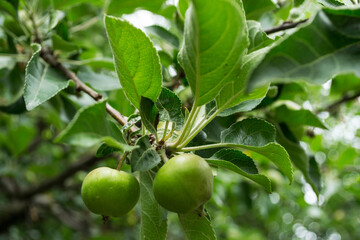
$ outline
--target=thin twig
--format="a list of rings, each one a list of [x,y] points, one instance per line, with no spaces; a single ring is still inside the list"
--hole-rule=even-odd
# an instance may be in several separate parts
[[[49,65],[61,71],[66,77],[67,78],[72,80],[75,82],[76,88],[78,91],[82,91],[91,96],[94,100],[98,101],[102,100],[102,95],[97,92],[83,83],[76,75],[76,74],[67,68],[59,62],[57,60],[53,53],[49,50],[45,48],[42,48],[40,55]],[[106,103],[106,109],[109,114],[118,122],[122,125],[125,125],[127,122],[127,118],[124,116],[110,105],[111,104]],[[137,129],[133,129],[131,130],[135,130]]]
[[[297,27],[299,25],[306,22],[307,21],[309,20],[307,19],[303,20],[302,20],[298,22],[285,22],[282,24],[273,28],[263,31],[267,34],[270,34],[285,30]]]
[[[324,111],[332,112],[342,104],[356,99],[360,97],[360,92],[358,92],[351,96],[345,95],[340,99],[329,105],[321,109],[317,110],[318,113]]]

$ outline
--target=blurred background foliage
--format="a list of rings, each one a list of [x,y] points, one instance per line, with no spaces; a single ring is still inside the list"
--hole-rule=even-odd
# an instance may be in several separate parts
[[[38,25],[39,33],[58,56],[59,61],[76,70],[80,79],[100,91],[116,109],[128,117],[134,110],[127,101],[116,77],[102,18],[105,13],[125,18],[148,34],[158,50],[161,60],[165,86],[172,88],[187,106],[191,106],[191,92],[186,82],[183,71],[177,62],[177,55],[182,39],[184,7],[188,1],[140,0],[99,0],[95,1],[73,0],[0,0],[0,193],[0,239],[138,239],[140,213],[137,207],[127,215],[104,223],[100,217],[89,212],[82,201],[80,194],[81,183],[88,170],[100,166],[116,167],[118,158],[93,159],[96,148],[88,149],[53,143],[53,139],[69,122],[79,108],[94,103],[90,97],[77,93],[72,86],[31,112],[25,112],[22,101],[25,66],[32,53],[30,45],[33,37],[34,23]],[[316,195],[299,170],[295,170],[295,180],[292,185],[267,161],[257,162],[258,166],[272,180],[274,192],[270,195],[260,187],[229,171],[219,169],[215,180],[214,194],[207,206],[219,239],[237,240],[288,239],[325,240],[360,239],[360,101],[360,79],[353,75],[346,74],[337,77],[320,86],[296,83],[274,85],[259,107],[250,113],[239,113],[226,117],[219,117],[205,129],[209,137],[217,137],[220,130],[247,116],[256,116],[275,121],[294,138],[299,140],[302,147],[319,169],[322,178],[316,180],[321,187],[320,195]],[[311,0],[277,1],[263,0],[257,1],[243,0],[247,18],[260,22],[263,29],[268,30],[287,21],[295,22],[310,18],[323,4],[354,4],[358,1],[315,1]],[[314,112],[329,130],[289,123],[289,119],[281,115],[283,106],[307,109]],[[169,230],[168,239],[184,239],[176,214],[169,213]],[[278,32],[270,37],[274,38],[284,32]]]

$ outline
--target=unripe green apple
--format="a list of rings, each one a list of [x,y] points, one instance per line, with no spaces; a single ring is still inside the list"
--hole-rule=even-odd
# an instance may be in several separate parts
[[[161,206],[170,211],[178,213],[186,213],[196,209],[205,204],[211,197],[213,189],[213,176],[211,168],[203,158],[193,154],[182,154],[172,158],[160,168],[155,178],[153,188],[155,198]]]
[[[82,199],[89,210],[94,213],[109,216],[117,217],[127,213],[135,206],[139,199],[139,184],[136,178],[131,174],[106,167],[100,167],[90,172],[84,179],[81,190]]]

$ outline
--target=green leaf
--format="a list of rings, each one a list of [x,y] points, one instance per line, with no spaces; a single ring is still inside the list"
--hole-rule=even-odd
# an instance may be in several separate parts
[[[167,213],[157,202],[154,196],[153,191],[153,181],[155,177],[155,173],[152,171],[145,171],[140,173],[140,192],[141,214],[141,232],[140,230],[142,240],[165,240],[167,233]]]
[[[317,190],[315,192],[318,196],[322,188],[321,185],[321,175],[320,170],[318,164],[313,156],[311,156],[309,160],[309,174],[310,178],[315,185],[315,186]]]
[[[5,113],[12,114],[21,114],[25,112],[26,112],[26,107],[24,99],[24,97],[22,96],[19,98],[14,102],[6,106],[0,106],[0,111]]]
[[[38,44],[33,44],[34,53],[28,63],[26,67],[25,74],[25,81],[24,98],[26,105],[26,109],[29,111],[33,109],[51,98],[64,89],[69,86],[69,81],[65,78],[63,74],[42,63],[39,56],[42,47]]]
[[[305,109],[294,110],[289,108],[285,105],[282,105],[274,109],[275,116],[279,123],[280,122],[284,122],[290,125],[303,125],[316,127],[320,128],[327,129],[327,128],[321,120],[313,113],[309,110]]]
[[[257,1],[249,0],[242,0],[243,4],[246,15],[246,18],[250,20],[250,19],[257,20],[265,13],[275,9],[277,7],[272,0],[255,0]]]
[[[186,11],[189,7],[190,3],[190,0],[179,0],[178,3],[178,8],[177,6],[179,14],[182,19],[185,19],[185,15]]]
[[[55,50],[59,50],[65,52],[70,52],[79,50],[79,48],[76,44],[65,40],[60,37],[59,35],[55,34],[51,36],[53,47]]]
[[[17,12],[13,5],[10,3],[4,0],[3,0],[1,1],[0,2],[0,10],[1,10],[7,13],[15,19],[17,19]]]
[[[274,41],[274,39],[269,38],[263,30],[262,31],[261,25],[259,22],[251,20],[250,19],[247,23],[248,33],[250,44],[248,48],[249,52],[255,51],[256,50],[267,46],[273,43]]]
[[[310,172],[309,159],[304,150],[285,124],[281,124],[281,125],[274,123],[276,127],[277,131],[276,138],[277,142],[283,146],[285,148],[289,155],[291,160],[294,164],[303,174],[307,182],[311,185],[313,189],[316,194],[319,194],[320,188],[318,188],[316,183],[310,178]],[[288,135],[291,135],[291,140],[289,139]]]
[[[97,156],[95,157],[104,157],[110,155],[111,153],[119,151],[119,149],[114,147],[111,147],[106,144],[102,144],[98,149],[95,155]]]
[[[156,103],[156,105],[159,111],[160,115],[160,121],[169,121],[173,122],[174,125],[175,123],[175,129],[179,131],[182,127],[184,123],[184,117],[182,113],[182,105],[180,100],[175,93],[166,88],[163,88],[161,93]]]
[[[146,171],[151,169],[158,165],[160,163],[161,159],[160,157],[155,150],[154,147],[151,146],[149,142],[149,138],[147,135],[142,137],[137,140],[136,145],[140,147],[132,151],[130,163],[131,163],[132,171]]]
[[[332,79],[331,86],[331,94],[338,94],[342,95],[349,92],[355,91],[358,89],[360,89],[360,78],[353,74],[342,74],[344,75],[339,75]]]
[[[106,14],[120,15],[126,13],[132,13],[135,9],[139,8],[144,9],[156,13],[158,12],[165,1],[166,0],[119,0],[111,0],[106,12],[108,13]]]
[[[105,142],[107,145],[121,149],[123,151],[131,151],[134,147],[127,145],[125,141],[122,136],[120,129],[111,121],[106,118],[107,116],[106,108],[105,106],[106,102],[102,101],[89,106],[83,108],[78,111],[74,118],[66,128],[56,137],[55,142],[63,142],[84,147],[89,147],[101,142]]]
[[[209,219],[205,214],[207,214],[207,213],[196,211],[195,211],[185,214],[178,214],[181,225],[184,231],[187,238],[187,239],[192,240],[215,240],[217,239],[213,228]]]
[[[254,91],[248,94],[244,94],[240,101],[242,102],[230,108],[224,110],[219,113],[218,116],[222,116],[222,117],[231,115],[235,113],[244,112],[250,111],[259,105],[265,97],[268,91],[268,87],[264,87],[256,89]]]
[[[151,25],[153,26],[146,27],[146,29],[147,31],[160,37],[164,40],[166,41],[176,48],[180,47],[179,46],[179,40],[177,36],[172,33],[168,30],[161,26],[157,25]]]
[[[179,61],[185,71],[187,79],[190,85],[198,106],[204,105],[214,99],[224,85],[234,80],[239,73],[243,55],[244,55],[248,43],[245,16],[239,2],[235,0],[193,0],[187,12],[185,21],[184,42],[179,54]]]
[[[105,73],[97,73],[93,72],[90,68],[82,68],[77,74],[79,79],[83,82],[86,83],[90,84],[94,89],[101,91],[110,91],[122,88],[119,81],[116,77],[104,72]]]
[[[256,89],[250,92],[251,93],[246,93],[245,87],[246,83],[246,80],[251,73],[255,68],[261,60],[264,54],[268,51],[269,47],[264,48],[260,49],[249,54],[244,57],[243,63],[241,67],[240,75],[236,78],[234,78],[232,82],[224,87],[216,98],[217,109],[218,108],[224,109],[228,108],[233,107],[239,104],[244,101],[260,98],[267,93],[268,86],[264,86]]]
[[[221,133],[221,138],[222,142],[230,143],[234,143],[253,146],[263,146],[271,142],[275,142],[275,136],[276,134],[274,126],[264,120],[252,118],[249,118],[235,123]]]
[[[122,87],[131,103],[139,110],[141,96],[148,98],[155,102],[161,91],[161,87],[162,79],[160,61],[155,48],[147,36],[140,30],[136,28],[126,21],[121,19],[109,16],[105,16],[105,23],[107,34],[114,57],[115,67]]]
[[[275,130],[274,126],[263,120],[257,119],[246,119],[240,122],[237,122],[221,133],[221,142],[226,143],[235,144],[231,147],[238,149],[246,149],[259,154],[272,161],[289,179],[291,183],[293,179],[293,172],[289,156],[285,149],[280,145],[274,142],[275,140]]]
[[[313,20],[287,37],[286,37],[272,48],[261,61],[250,77],[248,84],[249,89],[266,83],[273,82],[307,81],[311,83],[321,84],[335,76],[344,73],[354,73],[360,77],[360,61],[358,61],[360,54],[360,31],[358,27],[360,23],[360,7],[343,10],[327,9],[319,12]]]
[[[213,156],[205,160],[210,164],[230,170],[235,172],[257,183],[263,187],[271,194],[271,182],[266,176],[259,174],[256,166],[252,159],[248,156],[238,150],[232,149],[222,149],[214,154]]]
[[[152,133],[156,135],[157,133],[157,127],[159,112],[155,105],[153,101],[145,97],[141,97],[140,108],[140,114],[142,122],[146,128],[147,129]]]

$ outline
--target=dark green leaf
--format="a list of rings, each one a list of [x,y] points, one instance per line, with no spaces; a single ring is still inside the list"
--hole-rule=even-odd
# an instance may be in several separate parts
[[[169,121],[173,122],[174,125],[175,123],[175,128],[176,130],[180,130],[183,125],[184,121],[184,117],[182,113],[182,105],[180,100],[175,93],[171,91],[166,88],[163,88],[161,93],[156,103],[156,105],[159,111],[160,115],[160,121]]]
[[[284,122],[290,125],[303,125],[316,127],[320,128],[327,129],[323,122],[313,113],[309,110],[303,109],[296,110],[288,108],[286,105],[282,105],[274,109],[275,115],[279,122]]]
[[[160,37],[164,40],[171,44],[176,48],[180,47],[179,46],[179,40],[177,36],[172,33],[168,30],[161,26],[157,25],[151,25],[153,26],[146,27],[146,29],[147,31]]]
[[[155,105],[153,101],[145,97],[141,97],[140,108],[140,114],[142,122],[146,128],[147,129],[152,133],[156,135],[157,133],[157,126],[159,114],[159,112]]]
[[[276,164],[282,172],[289,178],[291,183],[293,179],[293,172],[289,156],[285,149],[280,145],[274,142],[275,140],[275,129],[272,125],[265,121],[258,119],[246,119],[233,125],[228,129],[222,131],[221,136],[221,142],[226,143],[235,144],[230,147],[238,149],[246,149],[253,152],[257,153],[263,156]]]
[[[4,0],[0,1],[0,10],[1,10],[7,13],[15,19],[17,19],[17,11],[12,4]]]
[[[24,98],[26,105],[28,112],[54,96],[69,85],[69,80],[66,79],[63,74],[42,63],[39,56],[41,48],[40,44],[33,44],[34,53],[27,65],[25,75],[25,81]]]
[[[165,240],[167,233],[167,212],[159,205],[154,196],[153,191],[153,181],[155,177],[155,173],[151,171],[140,172],[140,192],[141,214],[141,240]]]
[[[259,174],[255,164],[252,159],[240,151],[233,149],[222,149],[214,154],[214,155],[207,160],[208,163],[233,171],[259,184],[267,190],[265,191],[271,192],[271,182],[266,176]]]
[[[151,169],[158,165],[160,163],[161,159],[160,157],[152,146],[150,145],[148,136],[143,136],[137,140],[136,145],[140,147],[132,151],[130,163],[131,163],[132,171],[146,171]]]
[[[277,7],[272,0],[255,0],[257,1],[249,0],[242,0],[245,11],[247,20],[248,19],[258,20],[264,13],[265,13],[275,9]]]
[[[119,148],[124,151],[131,151],[134,147],[127,145],[125,141],[122,136],[120,129],[111,121],[106,118],[107,114],[105,106],[106,102],[102,101],[94,104],[83,108],[78,111],[74,118],[66,128],[56,137],[55,142],[64,142],[70,144],[77,145],[85,147],[89,147],[98,143],[104,142],[110,146]]]
[[[76,44],[65,40],[60,37],[59,35],[55,34],[51,36],[53,47],[55,50],[59,50],[65,52],[70,52],[79,50],[79,48]]]
[[[26,112],[26,107],[25,103],[24,98],[22,95],[20,98],[13,103],[7,106],[0,106],[0,111],[5,113],[12,114],[21,114],[25,112]]]
[[[358,27],[360,23],[360,8],[354,8],[345,10],[326,9],[318,13],[315,18],[302,28],[285,38],[269,51],[253,73],[249,80],[249,88],[255,87],[265,83],[274,82],[287,82],[301,80],[317,84],[321,84],[335,76],[344,73],[354,73],[360,77],[360,61],[358,61],[360,54],[360,30]]]
[[[217,239],[213,228],[209,219],[206,215],[208,213],[198,211],[194,211],[186,214],[178,214],[181,225],[184,231],[187,238],[187,239],[192,240],[215,240]]]
[[[136,28],[126,21],[121,19],[109,16],[105,16],[105,23],[107,34],[114,57],[115,67],[122,86],[128,98],[135,107],[139,109],[141,96],[148,98],[155,102],[161,91],[162,76],[161,73],[160,61],[155,48],[147,36],[140,30]]]

